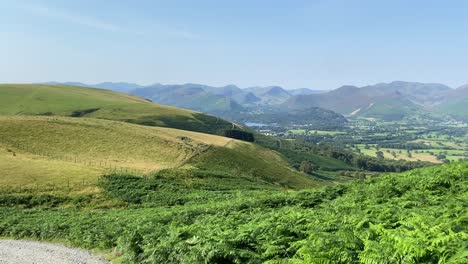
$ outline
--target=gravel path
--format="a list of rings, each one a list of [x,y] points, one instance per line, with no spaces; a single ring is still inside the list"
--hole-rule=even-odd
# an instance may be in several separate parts
[[[108,264],[110,263],[98,257],[94,256],[88,251],[80,249],[69,248],[69,247],[63,245],[41,242],[17,240],[0,240],[0,264]]]

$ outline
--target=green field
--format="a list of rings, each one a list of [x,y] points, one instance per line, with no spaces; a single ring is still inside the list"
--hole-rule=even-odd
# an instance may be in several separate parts
[[[231,128],[232,124],[221,119],[196,112],[168,106],[159,105],[141,98],[107,90],[79,87],[56,85],[32,85],[0,84],[0,115],[28,115],[63,116],[88,117],[121,121],[153,126],[169,127],[214,134],[219,134],[222,130]]]
[[[436,163],[442,163],[442,161],[437,159],[436,155],[446,152],[448,153],[446,156],[448,160],[453,161],[458,161],[459,158],[463,158],[464,151],[458,150],[431,149],[420,150],[416,150],[411,151],[411,157],[408,156],[406,149],[386,148],[380,148],[379,150],[383,152],[385,158],[387,159],[415,161],[426,161]],[[376,153],[378,150],[374,147],[370,147],[369,149],[365,149],[364,145],[356,145],[360,149],[360,153],[373,157],[377,157]],[[433,152],[435,155],[432,155],[427,152]],[[395,156],[392,155],[392,152],[395,152]]]
[[[292,129],[288,130],[288,132],[293,134],[300,135],[307,133],[311,134],[326,135],[335,135],[342,134],[345,132],[335,131],[315,130],[297,129],[296,129]]]

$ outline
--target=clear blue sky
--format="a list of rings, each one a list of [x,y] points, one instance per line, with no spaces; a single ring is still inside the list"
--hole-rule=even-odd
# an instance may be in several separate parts
[[[346,84],[362,85],[399,80],[446,83],[454,88],[468,82],[468,1],[394,0],[330,1],[258,0],[207,1],[201,0],[179,1],[57,0],[28,1],[24,0],[0,0],[0,82],[19,83],[54,81],[79,81],[89,83],[108,81],[124,81],[148,84],[156,82],[167,83],[202,83],[212,85],[236,84],[242,87],[261,85],[279,85],[289,88],[306,87],[320,89],[331,89]]]

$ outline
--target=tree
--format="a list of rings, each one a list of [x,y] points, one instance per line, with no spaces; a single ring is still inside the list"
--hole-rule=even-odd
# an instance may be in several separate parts
[[[300,166],[299,170],[307,174],[312,174],[315,168],[315,167],[311,162],[307,161],[302,161]]]
[[[253,133],[243,131],[239,130],[227,130],[223,132],[226,137],[242,140],[252,142],[256,141],[255,140]]]
[[[382,159],[384,159],[384,153],[381,151],[377,151],[376,154],[377,158]]]

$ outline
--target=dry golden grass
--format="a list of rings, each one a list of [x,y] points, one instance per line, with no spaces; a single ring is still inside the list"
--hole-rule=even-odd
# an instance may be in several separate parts
[[[292,169],[286,161],[278,153],[255,144],[218,136],[169,128],[143,126],[122,122],[88,118],[29,116],[0,116],[0,170],[5,172],[0,178],[1,186],[34,186],[40,184],[44,188],[50,185],[77,186],[83,181],[93,186],[100,175],[113,170],[118,172],[143,174],[169,168],[194,168],[215,173],[228,174],[234,177],[252,178],[282,186],[296,188],[318,185],[312,178]]]
[[[18,116],[0,116],[0,142],[14,150],[19,157],[25,154],[33,154],[49,158],[69,161],[71,163],[84,163],[97,167],[122,167],[140,170],[146,172],[167,168],[175,167],[183,163],[197,153],[203,150],[208,145],[223,146],[233,140],[228,138],[206,134],[168,128],[141,126],[127,123],[95,119],[56,117]]]
[[[68,162],[57,160],[49,159],[42,157],[29,154],[17,154],[14,157],[13,152],[6,151],[10,149],[4,146],[0,146],[0,169],[1,173],[0,182],[1,189],[10,189],[12,190],[20,188],[44,190],[52,190],[56,188],[60,188],[69,187],[74,190],[81,190],[89,188],[90,185],[94,185],[99,177],[104,171],[104,169],[95,168],[80,164],[75,164]]]

